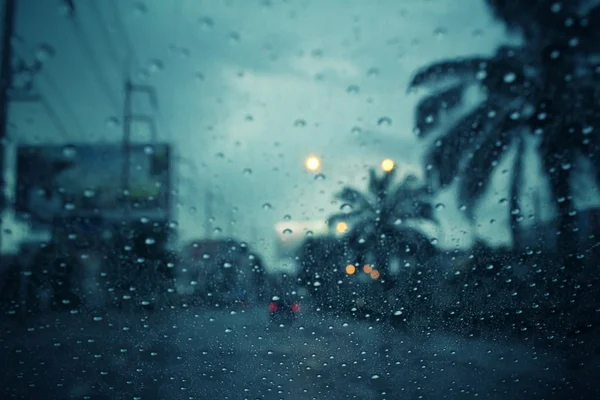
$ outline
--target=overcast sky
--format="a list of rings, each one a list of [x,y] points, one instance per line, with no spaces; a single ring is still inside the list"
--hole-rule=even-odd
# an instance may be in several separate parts
[[[412,134],[413,112],[418,96],[406,92],[408,80],[417,68],[442,58],[490,53],[506,38],[503,27],[492,20],[483,0],[165,0],[77,2],[77,24],[66,18],[58,0],[23,0],[19,2],[16,48],[27,58],[37,55],[48,59],[35,82],[64,125],[64,129],[57,128],[41,105],[14,105],[11,137],[21,142],[38,143],[110,142],[120,139],[124,65],[127,53],[136,61],[132,79],[156,87],[160,109],[156,115],[159,125],[159,139],[173,143],[182,162],[178,166],[178,219],[182,238],[188,239],[204,235],[205,192],[208,187],[215,193],[215,225],[228,232],[230,219],[236,219],[235,231],[244,241],[271,240],[275,223],[289,214],[293,220],[321,219],[340,208],[332,202],[333,194],[346,184],[364,187],[367,167],[376,166],[386,157],[396,160],[402,174],[409,170],[419,174],[424,144]],[[506,173],[494,180],[493,198],[483,210],[478,233],[498,244],[507,241],[507,209],[496,201],[506,195]],[[444,247],[469,244],[473,230],[458,210],[450,192],[438,199],[447,206],[440,212],[442,231],[436,234]],[[321,156],[323,180],[304,170],[303,161],[310,154]],[[116,11],[126,31],[127,41],[115,20]],[[148,139],[146,130],[135,133],[138,140]],[[140,112],[148,108],[139,100]],[[55,54],[47,58],[49,46]],[[126,50],[129,41],[134,52]]]

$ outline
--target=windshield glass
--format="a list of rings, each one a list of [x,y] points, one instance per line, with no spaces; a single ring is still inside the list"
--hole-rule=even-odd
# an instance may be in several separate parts
[[[0,359],[4,360],[0,398],[169,399],[466,399],[535,399],[600,398],[600,287],[598,265],[600,261],[600,0],[515,0],[0,0]]]

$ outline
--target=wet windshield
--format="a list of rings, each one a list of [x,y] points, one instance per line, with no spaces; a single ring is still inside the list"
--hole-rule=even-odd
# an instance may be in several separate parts
[[[0,0],[0,356],[4,367],[0,379],[0,398],[47,399],[467,399],[535,399],[600,398],[600,273],[600,111],[600,2],[595,0],[102,0]]]

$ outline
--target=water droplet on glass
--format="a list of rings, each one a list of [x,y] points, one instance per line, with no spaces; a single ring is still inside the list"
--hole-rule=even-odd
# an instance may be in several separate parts
[[[73,158],[76,154],[77,150],[76,151],[76,146],[72,145],[66,145],[62,148],[62,152],[65,157],[69,158]]]
[[[227,269],[232,267],[232,264],[227,262],[226,262],[222,265],[224,266],[222,267]]]
[[[271,210],[273,208],[271,204],[269,203],[265,203],[262,205],[262,209],[267,210]]]
[[[309,231],[306,232],[306,236],[308,237],[312,237],[313,236],[313,232],[309,230]]]
[[[306,121],[303,119],[299,119],[295,120],[293,125],[296,127],[302,127],[306,126]]]
[[[52,58],[55,54],[55,50],[51,45],[45,43],[41,44],[40,44],[36,50],[35,54],[35,58],[40,62],[44,62]]]
[[[352,210],[353,206],[347,203],[346,203],[341,205],[340,210],[346,213],[350,212]]]
[[[562,169],[565,170],[569,170],[571,168],[571,164],[569,163],[562,163],[561,166]]]
[[[285,235],[289,235],[292,234],[292,230],[288,228],[287,228],[283,230],[283,234]]]
[[[467,206],[465,205],[461,205],[459,208],[460,211],[465,211],[467,210]]]
[[[284,219],[285,221],[289,221],[291,220],[291,216],[289,214],[285,214],[287,215],[284,215]]]
[[[432,238],[430,241],[431,244],[436,245],[438,244],[438,239],[436,238]]]
[[[95,191],[91,189],[85,189],[84,192],[84,197],[89,198],[94,197],[95,195]]]
[[[351,134],[356,135],[360,134],[362,131],[363,130],[359,127],[357,126],[353,126],[351,130]]]
[[[115,117],[110,117],[106,119],[106,125],[110,128],[114,128],[118,126],[119,124],[119,120]]]
[[[314,179],[318,181],[322,181],[326,179],[326,176],[324,174],[320,173],[315,175]]]
[[[434,30],[434,36],[439,39],[441,39],[445,37],[448,33],[448,31],[446,28],[442,27],[439,27]]]
[[[138,16],[141,16],[147,13],[148,11],[147,5],[142,2],[138,2],[134,4],[134,14]]]
[[[346,90],[348,93],[355,94],[359,92],[359,90],[360,90],[358,85],[349,85]]]
[[[509,200],[505,198],[501,198],[499,201],[499,204],[506,204],[508,201]]]
[[[367,72],[367,76],[371,77],[375,77],[379,75],[380,72],[378,68],[374,67],[371,67]]]
[[[515,82],[516,78],[516,74],[512,72],[508,72],[510,73],[505,74],[503,79],[505,83],[511,83]]]
[[[377,124],[380,126],[391,126],[392,122],[392,119],[389,117],[385,116],[378,119]]]
[[[154,238],[150,238],[150,237],[145,239],[145,244],[148,245],[152,245],[156,243],[154,242],[156,242]]]
[[[241,37],[239,33],[237,32],[232,32],[228,35],[229,43],[232,44],[236,44],[240,42]]]
[[[445,209],[445,205],[442,203],[438,203],[437,205],[436,203],[435,209],[438,210],[443,210]]]
[[[375,375],[377,374],[373,375],[372,374],[371,379],[379,379],[379,375]]]
[[[198,22],[199,22],[200,26],[203,30],[209,30],[213,28],[214,26],[214,20],[210,17],[208,17],[204,16],[206,17],[201,17]]]
[[[149,62],[148,68],[150,72],[155,73],[163,70],[164,69],[164,65],[162,61],[157,59],[154,59]]]
[[[225,331],[225,333],[231,333],[233,330],[230,328],[226,328]]]
[[[242,173],[244,174],[242,175],[248,176],[252,175],[253,172],[252,169],[248,168],[244,168],[246,169],[243,169]]]

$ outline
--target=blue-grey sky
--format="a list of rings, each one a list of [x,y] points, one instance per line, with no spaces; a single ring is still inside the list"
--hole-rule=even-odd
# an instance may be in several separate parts
[[[133,80],[156,87],[160,108],[157,114],[160,140],[172,142],[182,162],[178,166],[178,221],[183,240],[204,235],[204,200],[207,187],[215,191],[214,225],[228,231],[231,218],[235,219],[234,233],[252,242],[270,243],[275,223],[289,214],[293,220],[322,219],[339,208],[332,195],[346,184],[364,187],[367,167],[377,166],[384,157],[393,158],[402,172],[420,173],[421,158],[425,145],[412,134],[413,110],[419,94],[407,94],[407,82],[418,67],[442,58],[491,53],[506,37],[503,26],[492,20],[483,0],[148,0],[144,1],[110,0],[95,2],[77,1],[76,23],[66,17],[59,0],[23,0],[19,2],[16,49],[28,59],[34,54],[46,58],[43,72],[34,80],[37,86],[66,127],[58,130],[40,105],[14,105],[11,132],[13,140],[31,143],[107,142],[120,140],[124,64],[128,54],[134,61]],[[495,242],[507,242],[507,206],[497,202],[505,196],[507,173],[496,178],[489,203],[481,209],[478,233]],[[442,223],[438,237],[442,246],[469,245],[473,231],[449,191],[438,200],[447,206],[439,212]],[[323,180],[304,170],[303,161],[310,154],[321,156]],[[147,140],[147,131],[138,130],[136,140]],[[140,112],[148,108],[138,99]],[[48,58],[47,47],[55,50]],[[119,27],[126,29],[127,41]],[[263,210],[264,202],[273,206]]]

